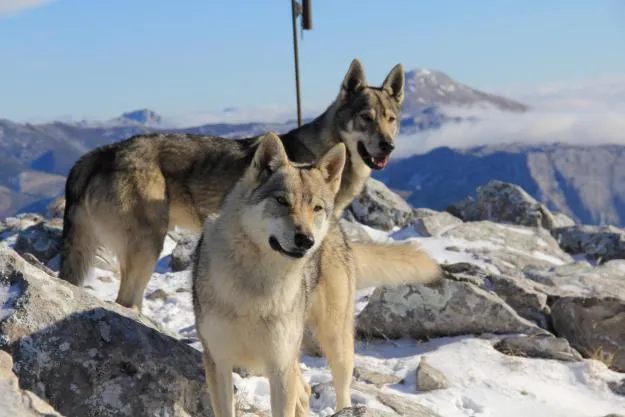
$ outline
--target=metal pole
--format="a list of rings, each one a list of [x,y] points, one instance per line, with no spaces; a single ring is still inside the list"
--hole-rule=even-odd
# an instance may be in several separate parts
[[[296,23],[296,20],[299,14],[298,7],[299,9],[299,3],[295,0],[291,0],[292,6],[292,22],[293,36],[294,54],[295,76],[296,89],[297,109],[297,113],[298,127],[300,127],[302,123],[301,108],[300,88],[299,73],[298,46]]]

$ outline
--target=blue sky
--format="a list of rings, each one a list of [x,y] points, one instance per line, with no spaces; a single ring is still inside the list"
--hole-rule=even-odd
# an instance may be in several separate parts
[[[164,114],[217,110],[230,106],[244,107],[270,105],[295,107],[290,9],[287,0],[242,1],[172,0],[0,0],[0,117],[21,121],[70,116],[105,119],[136,108],[148,107]],[[513,85],[529,85],[625,74],[625,1],[495,0],[395,0],[391,1],[355,0],[313,0],[313,31],[306,31],[300,45],[303,103],[311,107],[330,103],[353,56],[362,60],[371,84],[378,84],[395,63],[402,62],[407,69],[418,67],[441,69],[460,81],[481,89],[496,90]]]

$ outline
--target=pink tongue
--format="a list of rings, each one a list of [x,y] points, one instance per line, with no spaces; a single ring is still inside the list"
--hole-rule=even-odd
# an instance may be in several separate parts
[[[374,164],[379,168],[384,168],[386,165],[388,161],[388,158],[386,157],[382,157],[384,158],[373,158]]]

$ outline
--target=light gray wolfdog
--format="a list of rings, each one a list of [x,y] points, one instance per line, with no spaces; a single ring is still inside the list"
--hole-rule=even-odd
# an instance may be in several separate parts
[[[249,167],[225,199],[221,214],[215,222],[207,222],[198,245],[193,273],[193,298],[197,332],[202,343],[207,385],[216,417],[234,417],[232,372],[234,367],[241,367],[269,377],[272,416],[308,416],[310,388],[300,373],[299,354],[305,325],[311,327],[331,370],[336,394],[337,410],[351,406],[350,386],[352,375],[354,348],[354,307],[356,289],[378,284],[387,285],[411,282],[428,283],[440,279],[440,267],[433,259],[410,243],[349,243],[334,214],[336,195],[340,190],[347,152],[344,143],[336,144],[314,164],[298,164],[290,161],[280,139],[270,132],[261,140]]]
[[[59,278],[82,287],[98,245],[102,245],[116,255],[120,265],[121,281],[116,301],[121,305],[141,310],[143,294],[163,246],[166,233],[175,227],[200,231],[206,219],[216,215],[226,195],[242,175],[251,160],[258,143],[258,137],[237,140],[201,135],[170,133],[160,133],[135,136],[120,142],[100,147],[82,156],[71,169],[65,187],[64,224]],[[367,86],[363,66],[354,59],[342,83],[338,96],[325,112],[312,121],[281,136],[289,158],[295,162],[312,163],[339,142],[347,146],[347,156],[340,186],[334,206],[338,215],[360,192],[371,171],[384,168],[394,147],[394,139],[399,129],[400,108],[404,95],[404,73],[401,64],[397,64],[387,76],[381,87]]]

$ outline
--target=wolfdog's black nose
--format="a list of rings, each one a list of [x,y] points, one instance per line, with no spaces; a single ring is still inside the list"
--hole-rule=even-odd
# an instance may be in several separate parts
[[[394,150],[395,146],[394,144],[388,141],[384,140],[382,142],[381,140],[379,146],[381,151],[387,154],[389,154]]]
[[[313,236],[297,232],[294,237],[294,242],[297,247],[303,249],[310,249],[314,244],[314,240]]]

